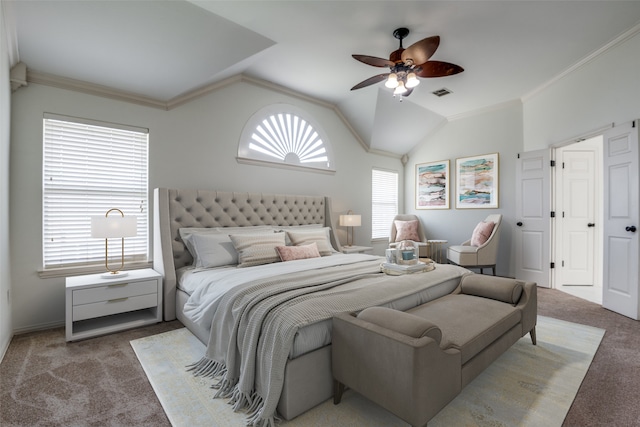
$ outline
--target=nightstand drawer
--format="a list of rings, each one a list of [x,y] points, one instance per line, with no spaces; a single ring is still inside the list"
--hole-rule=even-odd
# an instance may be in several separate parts
[[[115,298],[105,301],[87,304],[73,306],[73,321],[82,320],[143,309],[158,306],[158,300],[157,291],[152,294]]]
[[[102,286],[76,290],[73,291],[73,306],[100,302],[149,294],[157,295],[157,289],[158,285],[156,280],[149,280],[127,283],[106,284]]]

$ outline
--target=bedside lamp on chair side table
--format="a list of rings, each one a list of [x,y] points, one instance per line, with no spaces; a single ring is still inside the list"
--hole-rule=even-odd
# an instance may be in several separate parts
[[[361,226],[361,215],[354,214],[352,210],[349,210],[346,215],[340,215],[339,220],[339,225],[347,227],[347,243],[346,247],[351,247],[353,244],[353,227],[357,227]]]
[[[105,265],[107,272],[101,275],[104,278],[119,278],[127,275],[127,272],[120,271],[124,266],[124,237],[135,237],[137,234],[137,216],[129,216],[125,217],[123,212],[118,209],[114,208],[107,211],[104,216],[91,216],[91,237],[96,238],[105,238]],[[121,246],[122,250],[121,255],[121,264],[119,269],[112,270],[109,266],[108,247],[108,238],[122,238]],[[115,215],[109,216],[110,212],[119,212],[120,216]]]

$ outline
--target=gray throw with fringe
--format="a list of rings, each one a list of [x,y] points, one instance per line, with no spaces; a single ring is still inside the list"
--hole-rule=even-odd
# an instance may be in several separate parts
[[[215,397],[229,398],[234,410],[247,410],[247,425],[261,427],[274,425],[276,421],[276,408],[283,388],[285,367],[295,335],[301,327],[327,319],[339,312],[357,312],[371,306],[382,305],[448,281],[448,286],[436,288],[426,301],[415,301],[417,305],[451,292],[468,270],[450,265],[440,265],[429,273],[389,276],[380,272],[380,260],[372,260],[352,265],[342,265],[290,274],[268,279],[253,281],[233,289],[223,297],[213,318],[209,342],[205,356],[189,368],[195,375],[216,378],[218,382],[212,387],[218,390]]]

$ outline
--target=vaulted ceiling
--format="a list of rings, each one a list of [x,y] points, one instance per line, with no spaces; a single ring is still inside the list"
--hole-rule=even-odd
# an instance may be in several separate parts
[[[380,150],[400,155],[408,152],[447,121],[513,101],[521,101],[620,40],[640,31],[640,1],[280,1],[122,1],[100,0],[68,1],[5,1],[9,26],[14,29],[16,56],[33,72],[72,79],[168,103],[202,88],[239,74],[271,82],[337,106],[370,150]],[[439,35],[442,42],[431,59],[455,63],[466,69],[462,74],[423,80],[410,96],[399,102],[382,83],[351,91],[356,83],[387,70],[358,63],[350,54],[362,54],[386,58],[399,46],[392,34],[397,27],[407,27],[411,32],[404,42],[404,48],[428,36]],[[444,87],[453,93],[440,98],[431,93]]]

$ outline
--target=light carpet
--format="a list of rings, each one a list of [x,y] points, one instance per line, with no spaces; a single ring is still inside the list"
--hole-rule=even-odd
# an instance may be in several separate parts
[[[472,426],[561,426],[605,332],[601,329],[546,317],[538,316],[537,333],[537,346],[533,346],[528,335],[521,339],[473,381],[448,405],[429,422],[429,427]],[[205,350],[204,345],[185,328],[130,341],[172,425],[176,427],[243,427],[246,419],[243,412],[234,413],[225,400],[212,398],[211,379],[195,378],[185,370],[185,366],[200,359]],[[347,390],[339,405],[334,405],[331,399],[290,421],[284,421],[279,425],[290,427],[333,426],[407,426],[408,424],[353,391]]]

